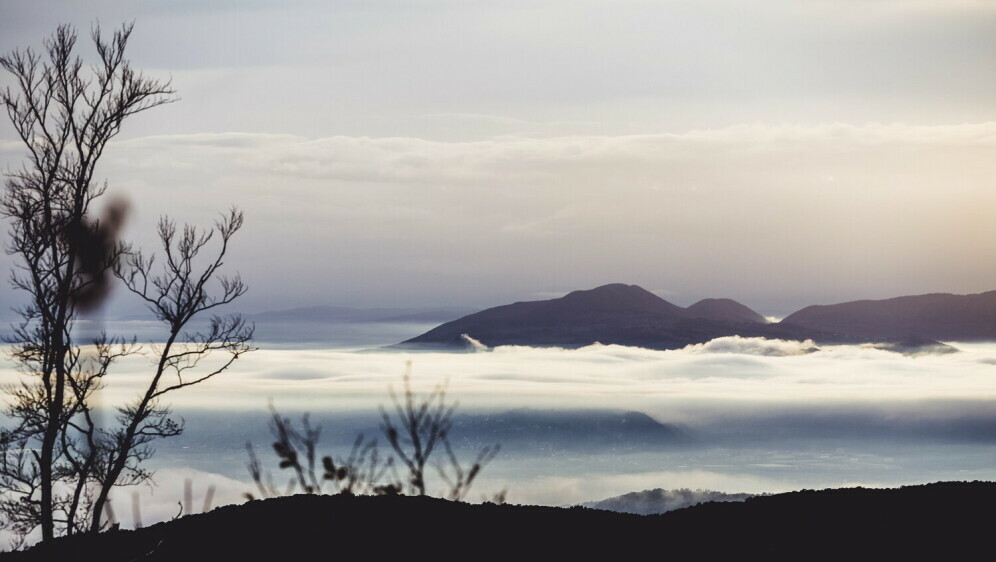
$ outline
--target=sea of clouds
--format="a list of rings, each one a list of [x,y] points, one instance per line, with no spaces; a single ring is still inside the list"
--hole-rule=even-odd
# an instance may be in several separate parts
[[[663,351],[599,344],[576,349],[505,346],[466,353],[412,352],[381,349],[259,349],[239,360],[229,372],[169,399],[175,410],[188,419],[185,436],[162,444],[152,463],[157,469],[156,486],[118,491],[115,506],[124,524],[131,518],[132,492],[138,492],[142,519],[146,523],[176,514],[186,478],[191,478],[197,507],[209,487],[215,486],[213,504],[237,502],[249,491],[243,431],[250,425],[265,464],[276,470],[267,450],[267,401],[293,417],[306,410],[326,426],[329,447],[336,446],[335,420],[351,415],[376,430],[378,406],[389,404],[387,388],[399,389],[403,372],[410,371],[415,389],[423,392],[443,382],[463,414],[498,413],[513,409],[639,411],[684,430],[693,444],[642,451],[504,451],[482,474],[471,499],[479,500],[505,488],[513,502],[562,505],[599,500],[637,490],[691,488],[733,493],[759,493],[847,485],[896,485],[948,479],[996,479],[996,343],[953,343],[958,353],[907,355],[866,346],[824,346],[803,342],[728,337],[678,350]],[[136,395],[150,370],[149,357],[131,357],[116,367],[99,399],[106,407]],[[12,365],[5,361],[0,372],[4,383],[17,379]]]
[[[450,395],[459,399],[465,409],[491,411],[520,407],[642,410],[663,422],[698,423],[723,413],[746,411],[788,411],[803,407],[810,410],[834,409],[931,412],[931,417],[945,416],[946,404],[958,403],[960,407],[948,413],[954,416],[985,410],[985,405],[996,400],[996,344],[953,344],[959,353],[908,355],[867,346],[818,346],[812,343],[732,336],[672,351],[597,344],[577,349],[502,346],[473,353],[407,352],[385,349],[260,349],[244,356],[230,370],[193,389],[170,396],[176,408],[222,410],[259,409],[270,397],[286,409],[337,412],[366,410],[384,401],[388,385],[398,385],[403,374],[409,369],[416,389],[426,389],[445,381]],[[149,355],[125,358],[108,377],[104,399],[113,404],[135,394],[147,377],[152,364]],[[0,365],[0,377],[7,382],[17,377],[11,363]]]

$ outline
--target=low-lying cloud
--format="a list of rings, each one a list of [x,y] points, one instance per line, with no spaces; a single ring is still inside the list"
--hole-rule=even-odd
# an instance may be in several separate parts
[[[266,448],[266,402],[271,398],[284,415],[307,410],[328,430],[320,450],[338,453],[357,428],[376,430],[378,404],[388,404],[387,387],[398,387],[407,362],[411,360],[414,386],[421,391],[448,380],[448,396],[460,403],[460,414],[496,413],[518,408],[642,411],[665,423],[679,424],[692,440],[610,450],[559,448],[532,450],[509,445],[475,484],[474,500],[507,488],[510,501],[559,505],[598,500],[647,488],[683,488],[752,493],[854,484],[893,485],[948,479],[992,478],[991,448],[996,439],[996,381],[992,376],[996,344],[955,344],[959,353],[911,356],[863,346],[815,346],[811,343],[727,338],[679,350],[663,351],[599,344],[579,349],[504,347],[477,353],[416,353],[376,350],[264,349],[245,356],[231,371],[171,399],[174,408],[189,419],[184,437],[160,444],[153,465],[160,469],[157,489],[139,490],[144,521],[172,517],[186,477],[192,477],[197,508],[210,485],[216,486],[214,503],[237,502],[251,487],[244,472],[246,438],[256,442],[267,468],[282,478]],[[110,375],[100,402],[110,406],[135,395],[150,366],[133,357]],[[127,491],[114,504],[118,518],[127,524],[131,516],[131,498]],[[0,374],[6,383],[17,376],[6,362]],[[491,442],[495,438],[484,434],[472,442]]]
[[[664,513],[706,502],[719,502],[742,501],[754,496],[753,494],[739,493],[729,493],[698,489],[694,490],[686,488],[668,490],[658,488],[639,492],[631,492],[623,495],[584,504],[588,507],[626,513],[632,513],[644,515]]]
[[[695,423],[747,413],[842,412],[877,412],[884,416],[928,412],[933,419],[980,414],[996,403],[996,378],[991,376],[996,347],[992,344],[953,344],[961,352],[912,356],[866,346],[818,346],[805,342],[730,337],[668,351],[598,344],[577,349],[501,346],[479,353],[403,352],[388,350],[296,349],[263,349],[244,356],[231,370],[174,398],[177,408],[258,409],[271,397],[285,408],[326,412],[371,410],[384,401],[389,384],[397,386],[410,360],[415,388],[427,388],[447,380],[449,391],[469,411],[494,411],[521,407],[632,410],[645,412],[664,422]],[[135,394],[151,368],[147,358],[131,357],[120,363],[103,394],[110,404]],[[16,375],[8,362],[2,377],[11,381]]]
[[[799,341],[773,340],[762,338],[749,338],[737,336],[719,338],[700,344],[696,344],[686,347],[684,351],[691,353],[726,353],[748,355],[755,355],[780,357],[813,353],[820,350],[812,340]]]

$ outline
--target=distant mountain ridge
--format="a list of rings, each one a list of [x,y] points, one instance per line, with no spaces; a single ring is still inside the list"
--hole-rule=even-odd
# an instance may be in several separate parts
[[[691,443],[694,439],[683,427],[658,421],[644,413],[635,411],[571,410],[540,410],[522,408],[493,414],[461,415],[454,417],[451,436],[455,443],[489,440],[502,444],[503,450],[515,449],[553,451],[579,450],[592,447],[601,450],[613,450],[634,449],[644,451],[660,446],[670,446]]]
[[[783,322],[829,332],[844,333],[872,338],[893,337],[897,335],[950,341],[996,339],[996,290],[978,294],[962,295],[939,293],[899,297],[881,300],[860,300],[831,305],[816,305],[807,307],[786,317]]]
[[[578,347],[596,342],[667,349],[705,341],[734,333],[756,334],[767,333],[763,317],[741,304],[729,299],[712,299],[700,302],[687,309],[673,304],[638,286],[615,283],[588,290],[574,291],[560,298],[540,301],[526,301],[495,307],[445,323],[415,338],[402,342],[402,346],[457,347],[466,346],[465,334],[489,346],[502,345],[522,345]]]
[[[403,308],[363,308],[339,306],[313,306],[299,308],[271,311],[250,315],[249,320],[265,322],[312,322],[335,323],[392,322],[440,322],[458,318],[476,311],[477,309],[467,307]]]
[[[578,347],[596,343],[635,346],[657,349],[674,349],[726,336],[760,337],[797,340],[811,339],[822,344],[867,343],[888,343],[892,349],[904,351],[938,345],[938,340],[973,340],[996,339],[996,291],[974,295],[931,294],[876,301],[858,301],[836,305],[807,307],[776,323],[769,323],[758,313],[731,299],[705,299],[683,309],[638,286],[615,283],[588,290],[577,290],[557,299],[519,302],[488,309],[447,322],[398,345],[405,347],[463,348],[468,346],[465,334],[487,346],[510,345]]]

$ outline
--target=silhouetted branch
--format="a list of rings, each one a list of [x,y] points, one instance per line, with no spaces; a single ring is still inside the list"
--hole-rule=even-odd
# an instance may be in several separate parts
[[[97,342],[93,360],[87,358],[73,340],[72,329],[79,311],[97,306],[106,294],[108,274],[130,249],[116,240],[125,207],[111,204],[105,217],[97,221],[91,214],[92,203],[106,192],[106,185],[94,180],[97,165],[108,143],[119,133],[126,117],[174,100],[171,84],[147,78],[131,68],[124,54],[132,29],[129,23],[106,37],[97,26],[90,33],[99,60],[89,67],[75,54],[77,34],[70,26],[59,26],[40,52],[28,48],[0,56],[0,65],[10,76],[9,86],[0,91],[0,103],[26,151],[24,164],[6,175],[5,189],[0,200],[0,215],[10,220],[6,252],[16,257],[10,283],[28,297],[10,339],[11,357],[25,378],[20,385],[8,389],[8,416],[16,427],[2,435],[0,447],[11,456],[0,463],[0,480],[9,492],[0,503],[0,516],[20,534],[40,526],[43,540],[52,539],[57,533],[72,534],[83,527],[91,512],[90,496],[94,475],[103,468],[96,452],[104,445],[101,433],[95,426],[88,404],[111,363],[124,354],[110,351],[111,342]],[[14,448],[31,450],[30,456],[19,453]]]
[[[450,489],[447,495],[449,499],[456,501],[462,501],[466,496],[475,479],[482,469],[496,457],[500,449],[500,445],[486,446],[480,450],[474,462],[469,468],[465,469],[457,458],[448,439],[444,439],[443,444],[452,475],[448,473],[446,468],[441,464],[437,465],[437,470]]]
[[[389,394],[394,406],[395,418],[390,417],[384,407],[380,408],[382,422],[381,429],[391,446],[408,470],[408,483],[411,493],[418,495],[426,495],[425,466],[436,447],[445,439],[452,425],[452,417],[458,404],[446,404],[446,384],[437,385],[430,393],[423,397],[417,396],[411,387],[411,365],[409,361],[403,379],[403,397],[399,398],[391,385],[389,388]]]
[[[168,339],[158,350],[156,367],[143,394],[131,404],[119,409],[119,428],[112,433],[111,445],[106,454],[106,470],[98,480],[101,487],[94,503],[95,514],[90,529],[97,530],[100,511],[105,504],[110,487],[116,483],[137,483],[147,478],[149,474],[140,468],[140,463],[150,457],[153,451],[145,445],[154,439],[176,436],[182,432],[182,423],[171,418],[169,409],[158,401],[168,393],[204,382],[227,370],[241,355],[255,349],[252,345],[253,327],[236,314],[227,318],[212,317],[207,331],[188,334],[183,331],[189,322],[200,313],[230,302],[248,290],[238,277],[226,278],[218,274],[231,238],[243,225],[242,213],[233,208],[212,229],[204,232],[185,224],[182,237],[176,238],[176,224],[164,217],[159,222],[159,235],[165,257],[160,273],[153,272],[154,257],[145,258],[141,252],[134,252],[116,265],[115,272],[129,290],[141,297],[160,321],[168,327]],[[200,271],[195,261],[213,237],[218,232],[221,242],[216,254]],[[202,369],[202,361],[216,353],[224,354],[221,362]],[[212,282],[220,284],[220,294],[211,292]],[[175,382],[166,382],[167,372],[175,376]]]

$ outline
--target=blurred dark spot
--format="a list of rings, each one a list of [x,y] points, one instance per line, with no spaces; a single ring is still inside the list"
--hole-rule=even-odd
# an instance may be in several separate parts
[[[119,252],[118,235],[125,222],[129,209],[128,201],[121,196],[109,200],[101,218],[95,221],[85,217],[81,221],[71,224],[66,231],[68,237],[77,250],[76,266],[84,281],[82,286],[75,296],[74,304],[82,311],[89,311],[98,308],[109,294],[113,262]]]

